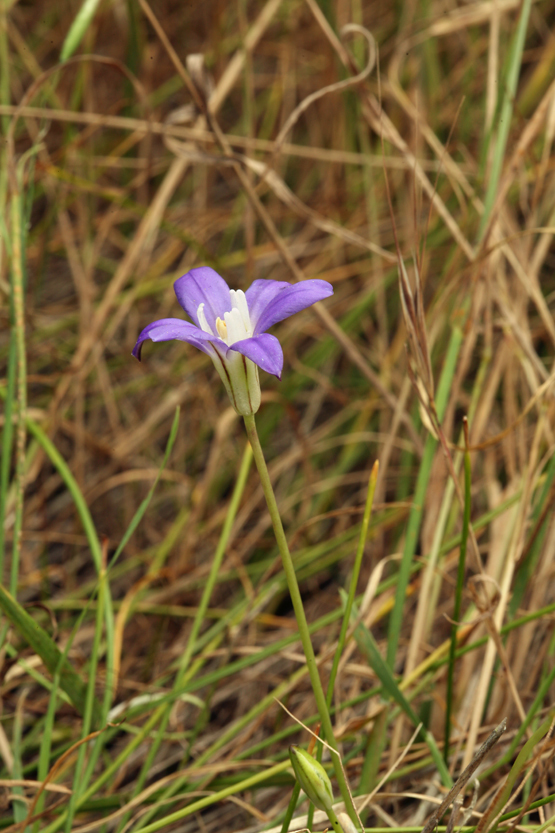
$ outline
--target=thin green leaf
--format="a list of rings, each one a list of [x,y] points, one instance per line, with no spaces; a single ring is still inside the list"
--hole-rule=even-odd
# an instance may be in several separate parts
[[[178,406],[175,413],[163,460],[158,471],[158,473],[151,488],[134,515],[117,549],[110,562],[110,568],[114,566],[131,536],[138,526],[144,515],[150,503],[157,485],[164,469],[165,469],[175,441],[179,424],[180,407]]]
[[[380,681],[384,690],[401,708],[416,728],[421,722],[408,701],[400,689],[387,663],[382,657],[374,638],[363,622],[359,622],[355,630],[355,638],[360,649],[366,656],[370,666]],[[420,732],[420,737],[427,743],[444,785],[451,788],[453,782],[440,752],[431,733],[423,727]],[[358,609],[353,605],[352,620],[356,621],[358,617]],[[343,591],[342,597],[345,604],[345,595]]]
[[[85,533],[97,571],[100,572],[102,565],[102,552],[98,535],[87,504],[75,479],[66,462],[52,442],[39,425],[27,417],[27,427],[29,431],[37,440],[64,481],[73,499]]]
[[[407,528],[402,558],[397,579],[397,587],[394,605],[390,618],[387,651],[387,661],[391,669],[394,665],[403,621],[405,598],[412,567],[413,557],[417,546],[423,509],[433,461],[437,445],[437,441],[430,433],[427,438],[418,476],[414,497]],[[451,385],[455,372],[459,352],[463,339],[463,332],[460,326],[453,328],[437,392],[436,407],[438,418],[443,419]],[[465,309],[464,318],[468,315]]]
[[[82,716],[85,712],[87,697],[87,686],[78,675],[50,637],[4,587],[0,584],[0,607],[14,627],[40,657],[52,676],[59,672],[60,687],[64,690],[77,710]],[[100,722],[100,706],[95,698],[92,706],[93,720],[96,724]]]
[[[506,806],[517,780],[521,775],[528,764],[537,744],[542,740],[549,731],[553,723],[555,712],[551,711],[548,716],[521,749],[510,771],[502,788],[497,794],[480,820],[476,828],[476,833],[484,833],[488,830],[491,823],[495,821],[492,831],[494,833],[500,820],[495,818],[502,808]]]
[[[100,0],[84,0],[84,1],[71,26],[67,34],[62,47],[60,55],[60,61],[66,61],[72,56],[80,44],[86,32],[90,25],[98,7]]]
[[[466,450],[464,456],[464,469],[465,481],[463,525],[462,529],[454,604],[448,667],[445,724],[444,760],[448,764],[451,726],[451,710],[455,695],[454,688],[454,675],[457,641],[457,633],[461,615],[462,597],[464,585],[467,543],[470,523],[471,499],[471,471],[470,452]]]
[[[524,0],[517,29],[512,46],[507,76],[504,87],[505,92],[498,119],[498,134],[496,144],[492,158],[492,167],[489,179],[487,191],[484,201],[484,210],[481,220],[478,238],[482,240],[489,226],[490,215],[495,203],[511,126],[514,104],[518,82],[520,75],[526,32],[532,4],[531,0]]]
[[[352,574],[339,637],[328,684],[327,697],[328,708],[331,707],[336,676],[344,646],[354,601],[367,538],[378,475],[378,465],[377,460],[372,469],[369,479],[366,501],[353,570]]]

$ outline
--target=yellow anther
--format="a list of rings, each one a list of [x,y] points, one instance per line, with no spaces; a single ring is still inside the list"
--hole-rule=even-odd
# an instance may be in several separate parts
[[[222,340],[227,340],[227,325],[225,321],[218,317],[215,323],[218,334]]]

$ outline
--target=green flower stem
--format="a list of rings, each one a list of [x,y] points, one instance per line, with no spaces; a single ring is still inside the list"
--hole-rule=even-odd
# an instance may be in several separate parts
[[[332,826],[335,833],[343,833],[343,829],[340,824],[338,819],[332,807],[331,807],[326,811],[329,820]]]
[[[292,558],[288,546],[275,496],[257,431],[254,415],[245,415],[244,420],[248,438],[252,448],[255,462],[258,470],[281,558],[302,644],[311,683],[325,739],[336,754],[331,755],[337,781],[346,809],[356,828],[359,826],[356,812],[342,767],[337,744],[335,739],[324,692],[320,678]]]

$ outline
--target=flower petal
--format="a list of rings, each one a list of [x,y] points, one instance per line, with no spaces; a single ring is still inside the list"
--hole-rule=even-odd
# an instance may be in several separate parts
[[[142,331],[132,352],[135,357],[140,360],[141,356],[142,345],[145,340],[150,339],[155,342],[173,340],[178,340],[187,342],[193,345],[207,354],[212,355],[212,349],[209,342],[215,340],[213,336],[204,332],[193,325],[180,319],[169,318],[156,321],[150,324]]]
[[[256,279],[246,291],[245,294],[248,306],[250,319],[253,328],[256,328],[256,323],[267,306],[284,290],[292,285],[287,282],[270,280],[268,279]]]
[[[229,287],[223,278],[210,267],[199,267],[192,270],[177,280],[174,284],[174,291],[181,306],[196,324],[200,326],[197,316],[197,311],[200,304],[205,303],[204,312],[208,324],[215,334],[215,322],[218,317],[223,320],[225,312],[230,311],[232,307]]]
[[[266,305],[258,314],[256,322],[252,321],[254,328],[254,334],[257,335],[264,332],[276,323],[292,315],[333,294],[333,286],[325,281],[317,279],[301,281],[297,284],[281,286],[279,290],[275,292]],[[249,290],[248,289],[246,295],[250,303]],[[263,294],[268,298],[271,294],[267,292]]]
[[[229,347],[228,351],[236,351],[240,353],[251,360],[262,369],[280,379],[283,366],[283,354],[281,346],[278,340],[275,336],[265,333],[245,340],[236,342]]]

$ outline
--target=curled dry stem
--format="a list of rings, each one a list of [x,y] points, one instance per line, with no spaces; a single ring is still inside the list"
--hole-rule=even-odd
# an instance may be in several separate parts
[[[366,65],[363,70],[354,76],[326,86],[308,95],[291,113],[276,138],[273,153],[268,163],[268,169],[273,168],[280,153],[287,136],[302,114],[314,103],[328,94],[346,90],[356,86],[368,78],[376,64],[377,56],[377,49],[374,37],[365,27],[355,24],[348,24],[342,28],[341,35],[345,35],[358,33],[364,37],[368,46],[368,56]],[[259,190],[265,177],[264,176],[258,185]]]

